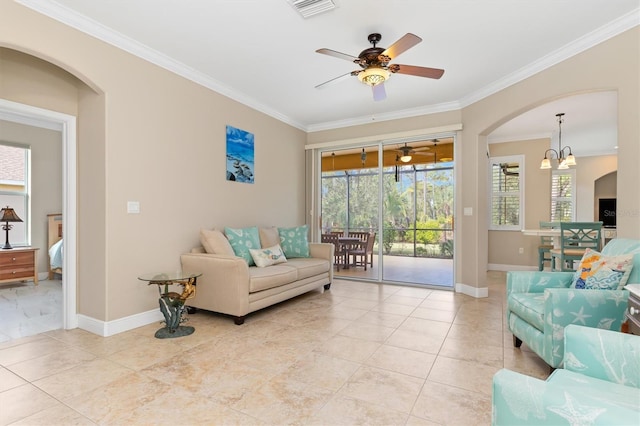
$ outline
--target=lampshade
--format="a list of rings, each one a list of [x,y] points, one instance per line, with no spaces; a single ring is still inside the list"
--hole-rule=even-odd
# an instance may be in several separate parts
[[[544,158],[541,163],[540,168],[541,169],[550,169],[551,167],[551,163],[549,159],[548,158]]]
[[[400,157],[400,161],[407,163],[407,162],[411,161],[412,157],[411,155],[404,155]]]
[[[9,231],[12,229],[13,225],[10,225],[9,222],[22,222],[22,219],[20,219],[13,209],[8,206],[0,210],[0,221],[5,222],[2,226],[2,228],[6,233],[5,244],[1,249],[10,249],[12,248],[9,242]]]
[[[22,221],[15,212],[14,209],[7,206],[6,208],[2,208],[0,211],[1,215],[0,221],[5,222],[22,222]]]
[[[568,166],[575,166],[576,164],[575,158],[573,154],[569,154],[566,158],[565,160],[565,164]]]
[[[365,84],[372,86],[382,83],[387,80],[390,76],[390,72],[384,69],[375,67],[371,67],[363,71],[358,74],[358,79]]]

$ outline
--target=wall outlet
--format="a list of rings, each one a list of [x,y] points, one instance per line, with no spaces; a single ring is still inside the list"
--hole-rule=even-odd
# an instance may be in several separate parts
[[[518,250],[519,254],[524,254],[524,248],[522,247],[521,246]]]

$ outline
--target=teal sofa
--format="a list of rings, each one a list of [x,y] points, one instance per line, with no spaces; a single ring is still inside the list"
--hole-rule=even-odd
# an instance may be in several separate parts
[[[493,378],[492,407],[492,425],[640,425],[640,336],[576,325],[570,325],[565,328],[564,369],[556,369],[546,381],[524,375],[505,369],[498,371]]]
[[[513,335],[514,346],[518,347],[523,342],[553,369],[561,366],[564,353],[564,328],[570,324],[574,324],[619,331],[624,320],[629,292],[625,290],[575,289],[569,288],[575,272],[521,271],[507,272],[507,312],[506,316],[508,328]],[[632,270],[626,283],[640,283],[640,240],[630,239],[613,239],[601,250],[603,255],[611,256],[629,253],[634,253]]]

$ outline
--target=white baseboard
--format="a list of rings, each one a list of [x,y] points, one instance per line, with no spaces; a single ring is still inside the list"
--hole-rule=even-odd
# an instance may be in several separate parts
[[[538,267],[535,266],[521,265],[495,264],[488,264],[488,270],[497,271],[537,271]]]
[[[162,313],[157,309],[156,309],[108,322],[101,321],[84,315],[78,315],[78,327],[82,329],[101,336],[106,337],[121,333],[136,328],[164,320]]]
[[[482,288],[472,286],[465,284],[459,283],[455,283],[455,291],[461,293],[465,294],[472,297],[479,298],[483,298],[488,297],[488,287],[480,287]]]

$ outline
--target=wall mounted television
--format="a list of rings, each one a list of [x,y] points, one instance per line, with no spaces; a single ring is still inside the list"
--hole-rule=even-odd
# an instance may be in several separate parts
[[[609,228],[616,228],[616,198],[600,198],[598,204],[599,204],[598,211],[598,220],[603,222],[603,226]]]

